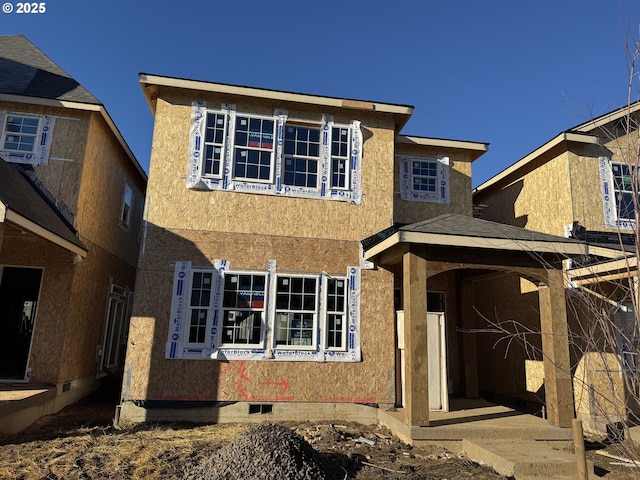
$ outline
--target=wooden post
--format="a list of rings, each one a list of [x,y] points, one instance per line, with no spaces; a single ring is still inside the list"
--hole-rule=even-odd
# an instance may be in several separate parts
[[[460,279],[460,286],[461,317],[462,333],[462,348],[464,375],[465,398],[479,398],[479,393],[478,372],[477,349],[477,338],[474,330],[476,326],[475,312],[473,306],[473,284],[471,280],[467,279]]]
[[[573,419],[572,421],[573,435],[577,465],[578,475],[578,480],[588,480],[588,474],[584,440],[582,421],[578,419]]]
[[[406,396],[405,401],[406,423],[411,426],[429,426],[429,416],[428,373],[426,284],[427,268],[424,252],[424,247],[411,246],[410,250],[403,255],[403,296],[404,318],[405,370],[405,388]]]
[[[538,287],[539,294],[540,318],[545,382],[545,399],[549,424],[561,427],[570,427],[573,416],[574,409],[570,367],[566,305],[562,271],[554,269],[547,272],[548,278],[548,285],[542,285]]]

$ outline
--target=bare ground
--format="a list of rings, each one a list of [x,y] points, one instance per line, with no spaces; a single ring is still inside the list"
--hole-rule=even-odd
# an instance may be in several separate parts
[[[98,396],[92,396],[53,415],[44,417],[19,434],[0,436],[0,479],[172,479],[201,478],[193,475],[194,469],[210,463],[225,450],[220,450],[251,430],[255,426],[244,424],[195,425],[178,424],[144,425],[131,429],[114,429],[112,423],[116,401]],[[439,479],[458,480],[464,479],[493,480],[506,479],[490,469],[440,447],[415,448],[404,444],[383,427],[350,423],[330,424],[308,423],[286,423],[286,427],[296,433],[319,454],[315,458],[324,469],[329,479],[416,479],[435,480]],[[605,448],[610,449],[615,446],[591,445],[590,458],[596,462],[596,476],[611,480],[640,478],[640,469],[617,464],[616,458],[592,454],[596,449]],[[309,478],[294,476],[284,477],[274,466],[251,476],[255,478]],[[268,444],[270,439],[262,437],[252,440],[255,445]],[[282,452],[274,453],[275,445],[267,453],[277,459]],[[267,455],[263,449],[252,455]],[[212,473],[205,478],[223,478]]]

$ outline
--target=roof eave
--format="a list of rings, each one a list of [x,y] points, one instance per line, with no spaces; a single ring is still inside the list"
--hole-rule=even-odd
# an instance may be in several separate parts
[[[451,149],[464,150],[471,153],[472,161],[476,160],[485,153],[489,151],[489,143],[483,142],[477,142],[464,140],[442,139],[438,138],[422,137],[398,134],[396,137],[396,143]]]
[[[156,75],[144,73],[139,73],[139,81],[151,106],[151,101],[144,86],[158,86],[192,90],[273,100],[316,105],[325,107],[344,108],[366,111],[393,114],[397,118],[396,127],[398,131],[404,127],[413,113],[412,106],[369,101],[322,96],[234,85]]]
[[[537,158],[563,142],[575,142],[587,144],[599,145],[600,141],[597,136],[589,135],[583,133],[567,132],[562,132],[554,138],[504,170],[486,181],[474,189],[474,195],[482,192],[495,185],[503,182],[511,177],[517,177],[520,172],[526,169],[527,165]]]
[[[60,236],[37,224],[20,214],[6,207],[4,204],[0,203],[0,222],[9,222],[22,230],[27,231],[83,258],[85,258],[89,250],[82,247]]]

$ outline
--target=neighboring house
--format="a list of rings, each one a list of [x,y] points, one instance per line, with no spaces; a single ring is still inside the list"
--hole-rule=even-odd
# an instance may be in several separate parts
[[[21,429],[41,415],[55,412],[98,388],[102,377],[108,374],[121,375],[129,311],[142,232],[141,227],[146,176],[102,104],[90,93],[23,36],[2,36],[0,40],[0,401],[0,432],[12,432]],[[9,398],[31,397],[29,402],[22,403],[3,401]]]
[[[562,258],[585,253],[582,242],[473,219],[470,164],[489,149],[485,143],[400,135],[413,110],[410,106],[269,90],[145,74],[139,80],[155,119],[144,240],[138,268],[119,419],[128,422],[170,420],[239,421],[268,415],[273,419],[357,419],[406,426],[403,437],[412,439],[413,427],[428,426],[430,410],[447,411],[449,394],[476,398],[479,391],[478,349],[473,332],[465,332],[473,315],[471,279],[489,272],[516,271],[540,285],[540,324],[543,331],[567,330],[563,304]],[[549,423],[567,427],[572,419],[571,386],[561,373],[568,366],[567,337],[546,344]],[[509,378],[503,377],[497,393],[508,390]],[[399,410],[400,424],[384,415]]]
[[[633,194],[637,195],[637,175],[638,121],[640,117],[640,103],[636,102],[565,131],[475,189],[474,202],[481,218],[547,233],[575,238],[590,243],[589,255],[567,263],[568,299],[572,340],[572,370],[574,374],[575,406],[578,417],[585,420],[585,429],[604,430],[607,424],[623,420],[626,415],[624,378],[622,371],[627,368],[627,395],[638,396],[637,374],[638,332],[633,318],[634,292],[637,275],[635,252],[636,233]],[[511,322],[510,330],[519,322],[521,333],[533,324],[531,306],[536,303],[531,286],[513,278],[486,279],[482,284],[486,291],[503,293],[476,297],[476,306],[485,318],[497,323]],[[506,341],[481,360],[499,366],[516,378],[510,395],[522,402],[542,403],[538,390],[543,378],[540,368],[541,355],[532,348],[517,353],[531,356],[524,370],[502,358]],[[533,329],[529,332],[530,348],[539,344]],[[496,342],[497,336],[487,335],[483,341],[488,345]],[[625,357],[622,363],[610,352],[616,349]],[[610,335],[607,349],[603,335]]]

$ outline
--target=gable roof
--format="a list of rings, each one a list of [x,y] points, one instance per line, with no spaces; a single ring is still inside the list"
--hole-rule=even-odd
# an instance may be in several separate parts
[[[0,92],[3,93],[42,98],[62,100],[100,105],[100,101],[66,72],[56,64],[23,35],[0,36]]]
[[[559,134],[532,152],[509,166],[474,189],[474,196],[497,184],[507,183],[521,176],[529,169],[534,168],[534,164],[542,155],[563,142],[576,142],[585,144],[600,145],[601,141],[596,133],[596,130],[629,114],[632,114],[640,110],[640,100],[619,108],[581,124],[575,126]]]
[[[586,244],[580,241],[543,233],[463,215],[451,214],[446,214],[431,219],[399,227],[393,230],[387,229],[377,236],[377,241],[370,241],[375,235],[362,242],[365,249],[365,258],[369,259],[400,243],[416,243],[421,244],[499,250],[538,252],[544,252],[571,255],[586,255]]]
[[[18,169],[11,164],[0,159],[0,221],[9,222],[21,229],[32,233],[74,253],[84,257],[87,253],[87,249],[77,236],[75,230],[64,220],[62,216],[37,190]]]
[[[0,36],[0,100],[13,102],[69,108],[99,113],[144,181],[147,182],[147,176],[133,153],[102,103],[84,87],[54,62],[23,35],[14,35],[10,36]]]

